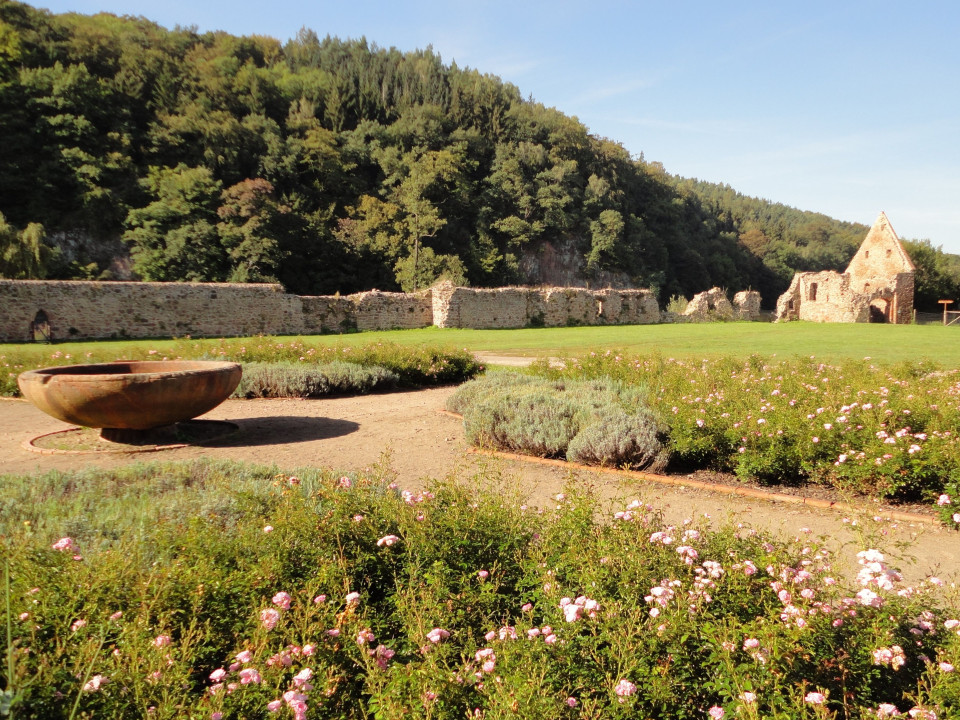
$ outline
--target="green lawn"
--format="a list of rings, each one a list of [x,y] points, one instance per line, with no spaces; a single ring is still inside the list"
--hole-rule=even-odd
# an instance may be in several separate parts
[[[724,323],[523,329],[511,330],[425,329],[301,337],[276,337],[277,342],[301,341],[307,345],[363,345],[378,341],[407,345],[425,344],[507,354],[534,356],[564,356],[608,349],[639,353],[657,352],[672,357],[746,356],[753,353],[784,357],[814,355],[824,359],[861,358],[868,357],[881,362],[933,360],[945,366],[960,366],[960,329],[935,325],[820,324],[796,322],[783,324],[761,323]],[[187,346],[222,342],[215,340],[140,340],[87,343],[60,343],[53,346],[23,345],[0,345],[0,356],[41,357],[60,352],[80,362],[94,348],[98,357],[110,354],[123,355],[135,346],[156,349],[159,354],[177,354]],[[243,344],[243,338],[224,341],[228,345]]]

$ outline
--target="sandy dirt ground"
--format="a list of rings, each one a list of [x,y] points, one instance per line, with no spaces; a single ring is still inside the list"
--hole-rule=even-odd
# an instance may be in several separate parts
[[[466,482],[481,471],[502,490],[519,492],[530,504],[545,506],[570,483],[589,486],[615,510],[634,497],[661,508],[669,522],[681,524],[685,519],[706,514],[718,522],[728,518],[787,536],[824,536],[839,553],[840,571],[851,572],[857,550],[871,545],[898,557],[897,563],[911,582],[933,575],[949,581],[960,581],[960,533],[923,522],[874,520],[877,510],[866,506],[858,518],[851,514],[726,495],[698,489],[670,486],[611,475],[487,457],[467,452],[460,420],[440,412],[452,388],[333,399],[229,400],[203,418],[232,421],[240,431],[215,445],[135,454],[38,454],[24,448],[23,443],[39,435],[68,428],[23,400],[0,399],[0,473],[21,474],[95,467],[112,467],[129,463],[209,457],[248,461],[291,469],[308,465],[359,471],[385,460],[403,488],[423,487],[432,478],[455,477]],[[909,543],[907,550],[895,551],[897,544]]]

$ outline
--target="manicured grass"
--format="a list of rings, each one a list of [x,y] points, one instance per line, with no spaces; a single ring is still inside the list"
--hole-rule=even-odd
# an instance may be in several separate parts
[[[557,356],[583,354],[593,350],[617,349],[640,354],[656,352],[668,357],[687,358],[760,355],[784,357],[813,355],[827,361],[869,358],[882,363],[928,359],[949,367],[960,366],[960,329],[935,325],[915,326],[840,324],[821,324],[797,322],[784,324],[762,323],[725,323],[524,329],[512,330],[424,329],[300,337],[276,337],[271,340],[282,343],[301,342],[308,347],[346,346],[353,347],[382,341],[402,345],[424,345],[533,356]],[[137,354],[139,348],[149,348],[172,357],[197,347],[233,347],[252,342],[249,337],[225,340],[151,340],[66,343],[54,345],[0,345],[0,357],[17,355],[28,359],[50,357],[56,353],[71,354],[75,361],[82,361],[87,352],[120,357]]]

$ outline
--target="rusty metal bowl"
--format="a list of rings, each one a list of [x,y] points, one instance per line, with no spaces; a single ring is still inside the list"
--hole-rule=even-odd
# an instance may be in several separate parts
[[[65,422],[86,427],[103,428],[102,437],[122,441],[124,433],[111,431],[127,430],[142,431],[192,419],[209,411],[224,401],[238,385],[242,374],[241,366],[237,363],[214,361],[122,361],[110,363],[54,367],[29,371],[19,374],[18,382],[22,395],[44,412]]]

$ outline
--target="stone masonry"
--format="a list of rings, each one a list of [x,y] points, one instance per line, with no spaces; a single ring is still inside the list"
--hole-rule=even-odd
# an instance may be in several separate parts
[[[89,281],[26,281],[0,280],[0,342],[25,342],[33,339],[33,327],[44,321],[51,340],[121,338],[239,336],[263,334],[315,334],[362,330],[403,329],[428,327],[507,328],[546,326],[656,323],[661,318],[655,298],[649,290],[589,290],[582,288],[519,288],[479,289],[455,287],[448,282],[415,294],[372,291],[346,296],[300,296],[287,293],[277,284],[93,282]]]
[[[887,322],[901,324],[912,322],[915,275],[915,268],[885,215],[882,211],[846,270],[843,274],[831,271],[799,273],[795,275],[789,289],[777,301],[777,321],[784,321],[797,319],[819,322]]]
[[[660,322],[659,308],[652,292],[648,290],[591,290],[583,288],[536,288],[510,287],[491,289],[481,289],[457,287],[449,283],[441,283],[433,288],[433,324],[439,327],[451,327],[485,329],[537,326],[553,327],[579,325],[646,324]]]

